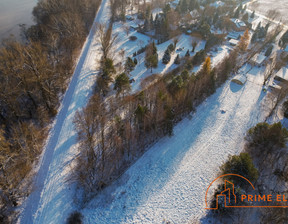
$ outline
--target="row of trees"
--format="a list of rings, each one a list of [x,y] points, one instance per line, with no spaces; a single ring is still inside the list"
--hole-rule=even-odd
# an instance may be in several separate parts
[[[8,217],[13,213],[20,200],[29,194],[28,181],[23,179],[27,177],[36,159],[41,152],[47,131],[47,125],[52,117],[56,116],[59,103],[59,98],[65,91],[67,84],[67,80],[73,72],[74,62],[89,30],[95,16],[96,11],[100,4],[100,0],[71,1],[67,0],[43,0],[38,2],[32,13],[36,24],[28,28],[23,25],[23,43],[17,42],[12,39],[4,41],[0,49],[0,155],[0,222],[4,223],[10,221]]]
[[[84,198],[89,199],[91,193],[93,194],[107,185],[117,178],[129,165],[133,161],[139,157],[147,147],[147,146],[163,136],[173,134],[173,127],[176,122],[193,110],[201,101],[214,92],[215,88],[223,83],[227,78],[235,64],[236,58],[236,53],[231,51],[231,55],[228,57],[214,69],[211,68],[211,61],[209,57],[205,60],[202,70],[197,75],[191,74],[186,70],[186,66],[192,58],[187,58],[185,63],[175,70],[154,81],[153,83],[142,90],[132,95],[128,95],[121,97],[113,96],[105,98],[97,93],[92,97],[86,108],[76,114],[75,122],[80,143],[80,153],[74,175],[80,185],[85,189],[87,194]],[[118,89],[121,83],[129,83],[124,74],[120,74],[116,80],[115,88]],[[148,47],[151,57],[156,56],[155,44],[151,43]],[[122,85],[128,89],[127,85]]]

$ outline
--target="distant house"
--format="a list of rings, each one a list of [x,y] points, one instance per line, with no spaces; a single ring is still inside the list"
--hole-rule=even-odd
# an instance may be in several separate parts
[[[235,46],[238,45],[239,41],[234,39],[230,39],[229,42],[229,43],[231,46]]]
[[[281,68],[276,74],[274,79],[282,82],[288,82],[288,68],[284,67],[285,68]]]
[[[234,18],[230,19],[233,25],[233,29],[237,31],[245,31],[247,28],[246,24],[241,20],[239,19]]]
[[[224,6],[225,4],[225,3],[221,1],[217,1],[215,2],[210,4],[210,6],[217,8],[221,6]]]
[[[256,66],[260,66],[258,67],[265,65],[265,64],[267,57],[265,55],[257,53],[258,54],[256,54],[251,58],[249,62],[251,63],[249,64]]]
[[[228,32],[227,38],[226,36],[227,40],[235,39],[233,40],[239,40],[241,36],[241,34],[237,32],[230,32],[229,34]]]

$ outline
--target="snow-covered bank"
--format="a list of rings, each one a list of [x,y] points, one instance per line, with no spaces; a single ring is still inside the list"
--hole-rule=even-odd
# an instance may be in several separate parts
[[[148,151],[117,181],[102,192],[82,211],[85,217],[85,223],[160,223],[164,220],[168,220],[174,223],[185,223],[194,218],[201,219],[205,213],[204,197],[206,189],[211,181],[216,177],[220,165],[227,159],[228,155],[240,152],[243,148],[243,141],[246,131],[257,123],[265,119],[266,110],[263,104],[265,95],[262,91],[263,75],[259,69],[254,68],[249,73],[247,83],[242,87],[228,81],[224,86],[218,89],[216,93],[199,106],[196,113],[191,120],[185,119],[174,128],[174,136],[170,138],[163,138]],[[251,70],[248,65],[245,70]],[[221,114],[221,109],[227,112]]]
[[[66,182],[71,169],[70,164],[77,154],[76,139],[76,133],[74,129],[73,121],[75,112],[85,106],[93,89],[93,84],[95,83],[96,69],[96,59],[100,58],[99,43],[98,45],[95,31],[96,23],[109,21],[109,0],[103,0],[99,9],[92,28],[88,36],[84,45],[76,68],[70,84],[63,100],[62,105],[57,116],[49,137],[40,162],[39,171],[35,178],[35,184],[34,189],[24,205],[24,209],[20,218],[20,223],[26,224],[64,223],[68,215],[73,209],[73,197],[74,192]]]

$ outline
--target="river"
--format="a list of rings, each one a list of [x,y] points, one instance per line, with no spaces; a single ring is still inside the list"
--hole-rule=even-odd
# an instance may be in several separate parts
[[[38,0],[0,0],[0,41],[1,39],[9,37],[10,34],[13,34],[18,40],[20,35],[19,23],[20,24],[26,24],[29,26],[33,24],[32,13],[33,8],[37,4]]]

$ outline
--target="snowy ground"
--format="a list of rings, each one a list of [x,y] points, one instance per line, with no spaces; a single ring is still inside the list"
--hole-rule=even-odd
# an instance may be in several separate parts
[[[145,67],[145,53],[136,56],[138,63],[134,71],[131,72],[131,78],[134,78],[135,82],[132,86],[132,93],[140,89],[141,89],[141,81],[153,74],[158,74],[162,75],[176,68],[174,61],[178,53],[182,57],[184,57],[188,49],[190,52],[190,56],[192,56],[197,52],[205,48],[206,41],[200,39],[189,35],[183,34],[177,37],[179,41],[177,44],[176,50],[171,56],[170,62],[166,65],[162,63],[162,59],[165,51],[170,44],[173,43],[173,39],[165,42],[157,46],[159,63],[157,68],[153,69],[152,74],[150,70]],[[132,57],[134,52],[135,52],[146,45],[153,40],[153,39],[146,35],[130,30],[128,36],[124,28],[140,23],[136,20],[134,21],[127,21],[127,23],[118,22],[114,24],[113,31],[114,34],[118,34],[117,43],[115,47],[115,52],[121,52],[123,49],[125,53],[123,57],[117,57],[115,62],[123,62],[124,65],[127,56]],[[231,48],[227,42],[226,45],[218,46],[217,48],[217,52],[213,52],[210,54],[212,61],[212,66],[216,65],[228,54]],[[195,53],[191,53],[193,40],[198,43],[195,49]],[[136,36],[138,40],[134,41],[129,40],[129,36]],[[201,66],[195,66],[192,72],[197,72]]]
[[[74,129],[73,120],[76,111],[84,107],[87,102],[92,91],[96,76],[95,63],[100,54],[99,47],[96,40],[95,25],[96,22],[107,22],[109,19],[108,4],[109,0],[103,0],[93,26],[83,48],[75,71],[70,84],[66,93],[57,117],[53,126],[40,162],[39,171],[35,179],[35,185],[33,191],[24,205],[24,210],[21,215],[19,222],[25,224],[65,223],[65,220],[70,212],[74,210],[73,204],[74,188],[66,182],[69,175],[71,161],[76,157],[77,149],[76,140],[76,134]]]
[[[248,82],[241,88],[235,84],[228,82],[204,103],[198,107],[196,113],[191,120],[185,119],[176,126],[174,131],[175,135],[170,138],[163,138],[156,144],[125,173],[120,179],[96,197],[83,212],[86,223],[98,223],[102,224],[119,223],[160,223],[165,219],[178,223],[184,223],[195,217],[199,219],[204,216],[204,195],[209,183],[216,175],[219,165],[226,160],[229,154],[234,154],[241,151],[243,146],[243,138],[248,128],[265,119],[261,103],[264,96],[262,92],[263,74],[259,69],[252,69],[248,75]],[[20,219],[20,223],[29,224],[64,223],[69,213],[76,209],[73,199],[75,188],[65,181],[71,171],[71,163],[77,154],[76,134],[74,129],[73,120],[75,112],[85,106],[91,94],[97,73],[96,68],[96,61],[100,54],[94,25],[83,48],[79,61],[48,140],[39,168],[39,172],[35,180],[35,188],[25,204],[25,208]],[[119,23],[115,23],[113,32],[119,34],[116,51],[125,50],[124,58],[133,54],[143,43],[136,44],[128,40],[124,27]],[[130,74],[137,81],[132,85],[133,91],[139,90],[141,81],[152,74],[144,67],[144,54],[138,56],[139,62],[137,68]],[[153,70],[153,73],[163,74],[174,67],[173,63],[177,53],[174,53],[169,64],[165,65],[161,63],[164,52],[168,45],[174,41],[170,40],[158,46],[160,62],[158,68]],[[108,22],[109,17],[109,0],[103,0],[94,23]],[[192,37],[182,34],[176,48],[184,48],[179,54],[184,57],[187,49],[191,50]],[[229,47],[222,46],[211,55],[214,66],[229,52]],[[147,36],[130,31],[128,35],[134,35],[146,45],[151,39]],[[204,47],[206,42],[199,40],[195,53]],[[247,71],[251,68],[247,66],[243,69]],[[227,112],[222,115],[221,110],[225,110]],[[122,61],[117,54],[116,59]]]
[[[255,0],[250,2],[252,2],[252,3],[248,5],[248,8],[252,10],[255,10],[259,13],[266,15],[269,10],[276,10],[278,11],[280,15],[278,19],[277,17],[278,22],[280,19],[283,23],[288,24],[287,16],[288,6],[288,0]]]
[[[265,118],[264,114],[268,113],[263,105],[265,95],[262,91],[263,74],[258,68],[254,68],[247,74],[248,82],[242,87],[234,83],[228,82],[202,104],[197,109],[191,120],[185,119],[174,128],[174,136],[170,138],[163,138],[148,151],[116,182],[101,193],[82,211],[85,217],[85,223],[160,223],[164,220],[168,220],[174,223],[186,223],[193,218],[200,219],[205,215],[204,195],[209,184],[216,176],[220,166],[227,158],[229,154],[239,153],[243,148],[243,140],[247,130]],[[248,71],[251,67],[247,66],[242,69]],[[226,113],[220,113],[224,109]]]

